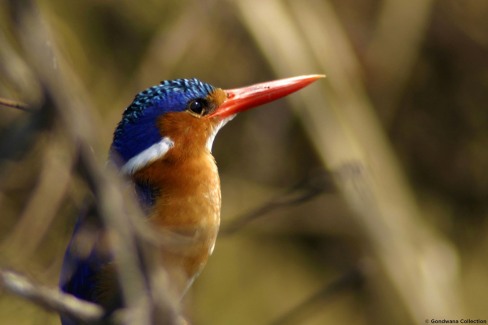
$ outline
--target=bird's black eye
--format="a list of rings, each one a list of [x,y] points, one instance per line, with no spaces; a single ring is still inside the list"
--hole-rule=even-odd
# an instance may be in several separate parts
[[[187,106],[187,109],[193,113],[201,116],[205,115],[207,112],[207,105],[208,107],[206,100],[204,99],[198,98],[200,99],[195,99],[190,101]]]

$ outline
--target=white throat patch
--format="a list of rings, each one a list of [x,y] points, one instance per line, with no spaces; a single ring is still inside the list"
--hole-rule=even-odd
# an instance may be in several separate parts
[[[222,127],[236,116],[236,114],[235,114],[221,120],[219,124],[216,125],[212,133],[209,137],[206,144],[207,149],[208,149],[211,153],[214,140],[218,132]]]
[[[130,159],[123,165],[121,169],[122,173],[127,175],[131,175],[158,159],[162,158],[174,145],[174,143],[169,137],[164,137],[163,139],[149,147]]]

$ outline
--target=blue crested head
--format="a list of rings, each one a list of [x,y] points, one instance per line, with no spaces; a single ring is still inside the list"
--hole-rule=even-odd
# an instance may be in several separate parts
[[[200,98],[205,98],[216,89],[211,85],[194,78],[190,79],[186,79],[166,80],[137,94],[132,102],[123,113],[122,119],[115,130],[112,148],[118,158],[125,162],[162,139],[161,131],[158,128],[157,123],[158,117],[171,112],[181,112],[186,110],[189,103],[193,100]]]

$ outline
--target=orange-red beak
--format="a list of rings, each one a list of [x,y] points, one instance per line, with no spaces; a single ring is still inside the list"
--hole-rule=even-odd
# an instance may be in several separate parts
[[[208,117],[219,116],[224,118],[275,100],[285,96],[305,87],[318,79],[326,77],[323,75],[305,75],[295,77],[260,83],[245,87],[234,89],[224,90],[227,96],[226,100]]]

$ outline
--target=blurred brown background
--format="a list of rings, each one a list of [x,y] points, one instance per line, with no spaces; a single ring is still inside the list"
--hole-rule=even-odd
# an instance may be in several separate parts
[[[36,104],[43,103],[47,86],[53,92],[53,85],[46,81],[46,70],[61,71],[65,79],[55,91],[82,99],[80,128],[91,127],[87,141],[103,166],[115,124],[135,93],[164,79],[195,77],[225,89],[298,74],[325,73],[328,77],[292,97],[240,115],[219,134],[213,148],[221,172],[223,203],[222,224],[223,231],[235,220],[272,200],[288,200],[293,185],[307,183],[324,191],[309,200],[272,209],[233,233],[224,231],[204,272],[195,283],[184,304],[193,324],[421,324],[427,319],[488,319],[486,296],[488,285],[488,221],[488,2],[476,0],[405,0],[336,0],[122,1],[98,0],[74,1],[39,1],[39,16],[51,32],[43,39],[29,40],[36,30],[22,29],[14,11],[22,13],[22,2],[2,2],[0,8],[0,97]],[[49,286],[56,286],[62,256],[86,190],[83,177],[73,170],[73,152],[77,147],[65,133],[63,118],[46,116],[27,122],[29,113],[0,107],[0,267],[13,269]],[[57,316],[0,290],[0,324],[58,324]],[[29,45],[35,42],[58,49],[46,58]],[[336,190],[327,185],[329,177],[335,181]],[[291,196],[311,188],[301,186]]]

